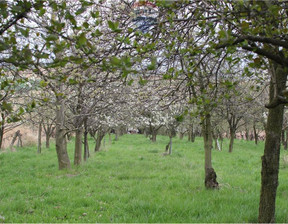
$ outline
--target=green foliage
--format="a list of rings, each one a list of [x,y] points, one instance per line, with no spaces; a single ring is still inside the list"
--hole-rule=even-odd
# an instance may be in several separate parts
[[[163,223],[172,222],[201,223],[220,222],[224,223],[257,222],[257,218],[260,186],[260,176],[261,156],[263,152],[263,142],[257,146],[252,142],[236,140],[234,153],[228,153],[228,141],[224,141],[224,151],[213,151],[213,162],[220,185],[220,191],[210,191],[205,189],[204,182],[203,157],[204,153],[202,140],[197,138],[195,144],[185,140],[173,139],[174,154],[170,156],[162,156],[169,137],[158,136],[156,143],[152,143],[142,135],[125,135],[111,145],[107,145],[109,141],[106,135],[106,146],[99,153],[95,154],[84,164],[80,167],[75,167],[68,171],[58,171],[55,149],[44,149],[42,154],[37,154],[37,147],[23,148],[14,153],[10,152],[0,153],[0,199],[0,215],[5,217],[5,222],[41,222],[62,223],[66,222],[83,223],[93,222],[134,223]],[[280,165],[280,183],[277,196],[277,222],[288,222],[287,207],[288,192],[284,181],[288,173],[287,167]],[[70,157],[73,157],[73,141],[68,144]],[[281,162],[284,155],[288,156],[287,152],[282,151]],[[93,148],[92,140],[89,148]]]
[[[108,25],[110,29],[114,32],[119,32],[122,30],[118,28],[119,26],[119,22],[118,21],[114,22],[113,22],[109,20],[107,21],[108,23]]]

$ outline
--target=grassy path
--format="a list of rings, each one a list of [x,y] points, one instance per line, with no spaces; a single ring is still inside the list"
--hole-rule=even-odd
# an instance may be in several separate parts
[[[101,152],[92,155],[88,162],[79,167],[75,167],[68,171],[58,171],[55,149],[45,149],[41,155],[36,154],[37,149],[32,147],[22,149],[15,153],[0,153],[0,218],[5,216],[5,222],[95,222],[155,222],[239,222],[257,222],[260,182],[261,157],[263,150],[263,143],[257,146],[252,142],[236,140],[234,153],[228,153],[228,142],[224,142],[224,151],[213,151],[213,165],[217,173],[221,189],[217,191],[212,191],[204,189],[204,155],[201,138],[197,139],[195,143],[191,143],[186,140],[175,139],[173,145],[173,154],[169,156],[161,156],[169,139],[163,136],[159,136],[156,143],[152,143],[140,135],[124,135],[118,141],[106,146]],[[281,151],[280,184],[278,190],[276,222],[288,222],[288,209],[287,205],[288,197],[288,164],[281,158],[288,156],[288,152]],[[73,158],[73,143],[69,144],[70,152],[70,158]]]

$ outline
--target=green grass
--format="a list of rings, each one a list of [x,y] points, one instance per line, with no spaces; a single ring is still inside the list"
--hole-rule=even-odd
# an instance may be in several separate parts
[[[141,135],[126,135],[121,137],[119,141],[108,144],[108,136],[105,149],[96,154],[92,152],[89,161],[80,166],[67,171],[58,171],[55,148],[44,149],[42,154],[36,154],[36,147],[23,148],[15,152],[0,153],[0,216],[5,217],[5,222],[51,222],[55,223],[79,222],[83,223],[92,222],[139,222],[143,223],[152,222],[189,222],[257,222],[260,185],[261,157],[264,145],[262,142],[257,146],[252,142],[236,140],[233,154],[228,152],[228,141],[224,141],[224,151],[213,151],[213,166],[216,171],[221,188],[215,191],[204,189],[204,155],[202,139],[197,138],[195,143],[191,143],[186,140],[173,139],[173,154],[169,156],[161,156],[169,139],[164,136],[158,136],[156,143],[152,143]],[[287,206],[288,194],[287,182],[288,166],[282,158],[288,156],[288,152],[282,150],[279,179],[280,184],[278,190],[276,220],[281,223],[288,222],[288,210]],[[68,145],[71,161],[73,157],[73,141]]]

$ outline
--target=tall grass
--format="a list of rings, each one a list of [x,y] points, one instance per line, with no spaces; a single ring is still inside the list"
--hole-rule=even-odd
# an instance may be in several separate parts
[[[55,148],[44,149],[42,154],[36,154],[36,147],[31,147],[20,149],[16,152],[0,153],[0,222],[2,222],[1,217],[5,217],[5,222],[51,222],[55,223],[76,222],[84,223],[89,222],[139,222],[143,223],[172,222],[257,222],[260,184],[261,157],[264,145],[261,141],[257,147],[253,142],[236,140],[233,154],[228,152],[228,141],[224,143],[224,151],[213,151],[213,166],[217,173],[220,190],[206,190],[204,186],[204,155],[202,139],[198,138],[194,144],[185,140],[174,139],[173,146],[173,152],[171,156],[162,156],[169,138],[163,136],[159,136],[156,143],[152,143],[143,136],[139,135],[126,135],[121,137],[119,141],[113,141],[109,145],[107,136],[105,149],[97,153],[93,153],[89,161],[80,166],[67,171],[58,171]],[[281,151],[281,159],[277,200],[277,222],[288,222],[287,202],[288,198],[288,189],[287,182],[288,166],[284,159],[288,152]],[[69,146],[70,158],[73,158],[73,142]]]

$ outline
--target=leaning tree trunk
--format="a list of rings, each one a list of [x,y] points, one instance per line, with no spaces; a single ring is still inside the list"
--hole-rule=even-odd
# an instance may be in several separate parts
[[[81,127],[80,127],[76,130],[75,137],[75,144],[74,161],[74,165],[76,165],[76,166],[81,164],[82,158],[82,139],[83,133]]]
[[[273,64],[277,68],[272,70],[270,85],[270,103],[266,106],[269,110],[266,129],[266,137],[264,153],[262,157],[261,185],[261,189],[259,209],[258,223],[275,223],[275,208],[276,196],[278,184],[279,160],[280,155],[281,135],[282,126],[283,120],[284,108],[283,104],[280,104],[275,101],[285,88],[286,81],[287,79],[287,75],[283,68],[279,65]]]
[[[202,123],[202,131],[204,140],[205,160],[205,187],[208,189],[214,189],[218,188],[218,183],[216,180],[216,174],[212,166],[212,150],[213,144],[212,131],[211,120],[211,116],[210,114],[206,112],[205,117],[205,118]]]
[[[101,144],[103,137],[104,139],[105,134],[102,130],[98,130],[97,135],[95,149],[94,150],[95,152],[100,151]]]
[[[64,114],[64,104],[61,96],[57,96],[56,101],[56,136],[55,140],[56,144],[56,149],[58,161],[58,167],[60,170],[70,168],[70,161],[67,150],[67,146],[65,133],[64,122],[65,115]]]

